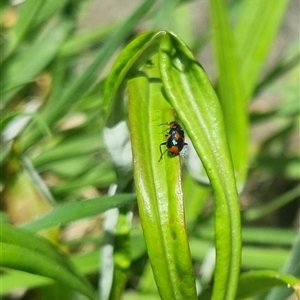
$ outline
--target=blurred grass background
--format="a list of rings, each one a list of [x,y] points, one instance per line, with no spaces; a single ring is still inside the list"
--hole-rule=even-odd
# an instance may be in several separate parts
[[[101,107],[104,80],[115,57],[122,47],[138,33],[152,28],[172,30],[190,46],[209,75],[212,82],[217,82],[216,67],[210,33],[211,29],[208,1],[149,1],[148,7],[140,8],[141,1],[53,1],[36,2],[27,0],[24,4],[12,5],[10,1],[1,1],[1,87],[1,221],[20,226],[52,210],[53,206],[62,208],[63,215],[68,214],[69,208],[63,206],[69,203],[95,200],[100,202],[116,179],[115,171],[102,141],[103,119]],[[242,264],[243,270],[260,269],[281,270],[289,257],[293,255],[291,248],[297,235],[296,228],[300,226],[299,197],[299,24],[299,3],[295,0],[290,0],[278,32],[268,55],[249,106],[250,134],[249,150],[250,154],[248,175],[241,197],[244,242]],[[32,226],[30,230],[35,231],[43,228],[42,234],[69,254],[76,267],[86,274],[96,290],[99,270],[99,249],[103,242],[102,218],[101,211],[126,203],[130,200],[123,198],[119,202],[84,213],[79,208],[70,219],[61,224],[59,216],[50,217],[50,225]],[[190,245],[197,275],[204,286],[212,279],[203,275],[200,270],[206,261],[213,243],[212,224],[212,202],[209,189],[203,189],[185,171],[183,185],[185,196],[189,201],[186,205],[187,223],[190,229]],[[2,296],[7,299],[71,299],[69,292],[49,279],[14,270],[2,269]],[[158,299],[148,267],[146,251],[137,215],[135,214],[131,235],[132,262],[124,299]],[[238,18],[243,1],[228,1],[229,16],[233,26]],[[130,17],[136,9],[141,9],[137,17]],[[300,277],[299,268],[293,271],[296,276]]]

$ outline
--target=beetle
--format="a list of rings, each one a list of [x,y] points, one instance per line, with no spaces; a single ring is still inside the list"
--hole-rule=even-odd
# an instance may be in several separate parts
[[[158,162],[160,162],[164,155],[166,151],[173,155],[178,155],[186,144],[187,145],[189,144],[185,143],[185,139],[184,132],[182,128],[176,121],[171,121],[173,122],[161,124],[158,126],[167,125],[170,127],[170,128],[169,132],[165,134],[166,140],[166,142],[161,143],[160,146],[160,153],[161,155]],[[163,152],[162,151],[162,146],[166,145],[167,149]]]

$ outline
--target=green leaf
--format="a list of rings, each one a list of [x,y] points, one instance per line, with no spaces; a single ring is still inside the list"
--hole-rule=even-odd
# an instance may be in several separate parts
[[[53,279],[25,272],[14,270],[10,270],[6,269],[4,274],[1,274],[0,280],[2,285],[0,291],[0,295],[5,295],[21,287],[25,287],[31,289],[51,284],[53,281]],[[87,275],[93,273],[95,274],[101,267],[101,262],[99,254],[99,249],[88,253],[84,253],[74,254],[70,257],[71,262],[82,274]],[[144,243],[144,239],[140,228],[138,227],[133,228],[135,229],[131,229],[130,244],[132,259],[135,260],[141,257],[146,251]]]
[[[134,27],[137,23],[142,17],[144,13],[150,9],[154,2],[153,0],[147,0],[138,7],[132,14],[124,23],[120,25],[112,39],[107,42],[103,47],[98,55],[93,62],[85,71],[82,75],[75,80],[65,92],[62,96],[61,103],[58,107],[56,107],[52,114],[48,116],[49,121],[53,121],[53,118],[62,113],[65,109],[63,111],[59,112],[61,110],[62,106],[67,107],[67,105],[74,101],[74,96],[77,100],[81,96],[94,84],[95,80],[99,74],[99,70],[103,68],[107,62],[109,58],[115,50],[131,32]]]
[[[149,32],[138,37],[125,48],[120,54],[114,64],[106,81],[103,102],[103,111],[106,118],[106,126],[104,130],[104,139],[116,170],[118,181],[118,189],[124,189],[132,179],[132,162],[130,150],[129,135],[126,123],[123,121],[124,115],[122,92],[124,87],[123,83],[128,73],[133,74],[140,66],[146,62],[153,51],[157,50],[157,44],[160,37],[165,32]],[[107,265],[114,269],[111,278],[106,278],[110,276],[110,272],[103,272],[103,278],[102,280],[105,284],[101,290],[104,299],[116,299],[123,289],[126,283],[127,273],[131,258],[128,249],[127,241],[128,237],[126,220],[129,216],[126,216],[124,211],[120,210],[118,222],[115,229],[114,248],[113,253],[107,253],[110,251],[105,251],[106,257],[104,257]],[[107,281],[112,282],[111,288],[107,283]]]
[[[264,270],[262,271],[254,271],[244,274],[242,274],[240,279],[238,292],[237,295],[237,299],[244,299],[258,294],[269,290],[275,286],[288,286],[295,289],[295,291],[299,300],[300,298],[299,288],[300,284],[300,279],[288,274],[279,273],[275,271]]]
[[[4,274],[1,275],[1,284],[0,295],[2,296],[11,293],[20,288],[25,287],[29,289],[38,287],[50,284],[54,282],[53,279],[21,271],[10,269],[12,270],[6,269]]]
[[[95,295],[89,284],[72,266],[65,257],[61,255],[48,243],[46,241],[20,229],[16,229],[7,224],[1,224],[0,238],[1,242],[1,266],[19,270],[43,276],[51,278],[65,284],[74,289],[84,294],[90,299],[96,299]]]
[[[21,287],[26,287],[27,289],[31,289],[45,286],[53,283],[53,279],[46,277],[25,272],[17,270],[12,270],[6,269],[4,274],[1,275],[1,281],[2,285],[0,291],[0,295],[8,294],[12,292]],[[99,265],[99,250],[88,253],[76,255],[76,254],[70,257],[70,261],[73,263],[76,268],[76,270],[80,270],[81,273],[86,275],[97,272],[97,271],[101,265]]]
[[[276,83],[276,80],[291,71],[295,68],[299,68],[300,60],[300,50],[299,45],[300,39],[298,38],[289,45],[288,48],[283,51],[277,59],[276,63],[264,76],[264,77],[255,88],[255,94],[258,94],[264,89],[268,86]],[[299,110],[299,104],[296,109]],[[298,105],[298,100],[297,103]]]
[[[241,12],[235,30],[235,35],[236,49],[239,60],[241,76],[245,93],[245,99],[250,100],[258,80],[268,53],[281,22],[280,22],[290,1],[288,0],[283,0],[277,1],[275,6],[273,0],[267,0],[263,1],[257,0],[245,0],[242,4]]]
[[[246,211],[245,210],[244,216],[245,220],[250,221],[251,221],[262,218],[262,217],[272,213],[279,209],[283,207],[292,201],[298,198],[300,194],[300,191],[299,186],[294,187],[296,188],[291,189],[278,197],[269,202],[264,204],[259,207],[255,207],[251,208]]]
[[[157,77],[158,70],[157,63],[153,58],[152,65],[143,69],[148,73],[149,78],[144,75],[132,79],[128,82],[129,102],[129,116],[134,166],[134,174],[139,210],[148,253],[157,285],[162,299],[196,299],[196,294],[194,278],[186,232],[183,205],[183,196],[181,188],[180,158],[171,158],[166,155],[162,161],[158,162],[160,154],[159,145],[164,139],[163,133],[159,134],[159,129],[158,125],[174,119],[174,112],[164,97],[162,90],[162,83]]]
[[[185,45],[176,37],[165,32],[151,33],[139,37],[123,50],[115,63],[107,80],[105,95],[105,113],[110,115],[112,107],[116,107],[117,99],[115,97],[128,73],[133,77],[128,81],[129,103],[129,120],[133,153],[134,173],[140,214],[148,251],[154,274],[162,298],[169,299],[178,295],[178,299],[194,299],[194,290],[189,255],[184,227],[182,205],[182,193],[180,185],[180,169],[177,158],[172,159],[165,157],[158,165],[159,151],[158,145],[165,139],[157,134],[157,125],[174,120],[174,109],[187,131],[206,169],[216,196],[216,214],[215,218],[217,254],[217,263],[214,292],[214,299],[233,299],[236,291],[240,265],[241,240],[239,207],[234,174],[219,102],[204,72]],[[138,66],[147,61],[147,56],[154,53],[158,41],[160,45],[158,62],[154,57],[143,66],[140,73],[134,73]],[[179,276],[185,272],[186,282],[182,285]],[[180,255],[183,263],[179,264],[177,259]],[[166,100],[165,94],[172,105],[171,107]],[[182,243],[177,242],[179,235]],[[182,259],[184,252],[186,259]]]
[[[271,268],[278,269],[282,267],[287,257],[288,253],[287,249],[279,248],[275,248],[271,246],[265,248],[265,243],[262,247],[246,246],[248,245],[243,246],[242,257],[242,267],[249,269],[269,269]]]
[[[114,102],[114,98],[121,86],[127,75],[129,71],[133,72],[133,70],[137,71],[139,67],[143,64],[157,51],[158,44],[161,37],[166,33],[163,31],[152,31],[143,34],[139,36],[135,39],[126,47],[126,51],[122,51],[115,62],[106,81],[103,103],[103,111],[104,115],[108,117],[111,112],[112,106]]]
[[[216,246],[217,255],[213,299],[234,299],[240,267],[241,241],[239,204],[231,158],[227,142],[225,128],[223,121],[222,112],[218,99],[203,69],[195,59],[189,49],[175,35],[166,35],[162,40],[160,50],[160,60],[161,74],[164,90],[189,136],[204,166],[214,191],[215,199],[215,224]]]
[[[142,74],[128,82],[129,98],[129,119],[134,160],[135,179],[140,215],[148,252],[156,280],[162,299],[196,299],[196,294],[193,273],[184,222],[183,202],[180,181],[179,163],[178,159],[166,160],[171,176],[166,176],[165,167],[165,162],[158,163],[159,155],[159,145],[164,138],[163,134],[157,134],[158,125],[174,118],[173,111],[165,100],[161,90],[161,82],[156,78],[159,72],[157,62],[147,61],[157,49],[158,41],[166,32],[150,32],[139,37],[126,47],[122,52],[115,63],[107,80],[104,102],[106,114],[110,115],[111,107],[115,107],[117,102],[116,94],[128,72],[132,74],[141,64],[146,63],[143,69],[151,79]]]
[[[221,102],[226,129],[234,166],[235,173],[237,182],[239,186],[243,186],[246,177],[248,162],[248,124],[246,110],[246,102],[243,84],[241,79],[237,57],[235,51],[233,40],[234,36],[229,26],[226,8],[223,0],[211,0],[210,5],[213,35],[214,49],[217,65],[218,80],[217,89],[219,98]]]
[[[113,33],[117,28],[116,24],[110,25],[107,27],[103,27],[103,25],[99,26],[98,28],[94,28],[90,31],[79,34],[75,36],[66,41],[60,50],[59,57],[68,57],[72,55],[76,55],[80,54],[87,49],[96,44],[97,45],[107,42],[108,39]]]
[[[96,215],[102,213],[108,209],[125,205],[132,202],[135,198],[135,194],[125,194],[123,195],[118,195],[110,197],[101,197],[84,201],[62,204],[56,207],[50,212],[46,214],[40,218],[29,223],[23,224],[22,227],[23,228],[30,231],[38,231],[42,229],[54,226],[60,225],[64,225],[70,222],[83,218]]]
[[[299,256],[300,250],[300,234],[299,229],[297,235],[297,236],[289,253],[289,255],[282,269],[281,268],[281,273],[285,273],[290,275],[297,276],[299,282],[300,274]],[[278,300],[286,298],[292,293],[285,287],[286,288],[280,287],[276,287],[266,296],[266,300]],[[300,298],[300,286],[298,282],[298,285],[292,284],[294,285],[290,285],[295,289],[295,293],[297,294],[299,300]]]
[[[106,236],[104,238],[106,243],[103,247],[102,258],[103,264],[101,280],[101,299],[112,299],[110,300],[119,299],[124,292],[124,289],[128,279],[129,269],[131,265],[130,230],[131,224],[131,215],[132,215],[129,205],[116,210],[112,210],[106,213],[105,228],[104,227]],[[116,224],[111,220],[115,219]],[[111,247],[113,243],[113,248]]]
[[[94,60],[85,70],[81,75],[70,82],[63,92],[61,90],[54,96],[58,96],[50,99],[50,104],[44,112],[44,116],[47,123],[51,124],[58,120],[69,109],[70,105],[77,101],[87,93],[95,83],[98,78],[102,70],[116,50],[132,32],[133,29],[144,16],[152,6],[154,4],[154,0],[146,0],[120,25],[112,37],[102,48]],[[26,148],[33,144],[40,136],[41,132],[32,128],[30,133],[25,142],[25,148]]]
[[[58,14],[64,14],[64,9],[67,10],[72,10],[67,6],[70,5],[69,0],[47,0],[42,2],[42,5],[38,11],[38,13],[34,15],[34,22],[32,23],[32,27],[36,28],[38,26],[42,26],[42,23],[48,21],[49,18],[53,17],[53,15]],[[79,12],[78,4],[77,4],[73,6],[77,7],[74,9]],[[31,1],[35,4],[32,5],[36,5],[36,1]]]
[[[210,188],[199,184],[194,180],[190,174],[185,174],[183,181],[183,187],[185,202],[185,212],[187,224],[191,227],[196,224],[197,220],[203,209],[207,199],[210,195]]]
[[[51,145],[44,145],[43,151],[37,154],[33,160],[34,165],[37,166],[48,164],[52,162],[62,161],[68,158],[79,156],[87,156],[88,154],[100,149],[103,148],[103,141],[99,136],[99,132],[87,132],[79,133],[79,132],[74,136],[69,136],[61,140],[56,141]]]
[[[17,21],[12,31],[12,40],[10,45],[9,46],[7,55],[11,54],[17,47],[26,34],[30,31],[30,28],[35,21],[35,17],[38,12],[40,11],[43,6],[43,2],[37,2],[33,0],[29,0],[29,1],[24,2],[21,6],[18,16]]]
[[[43,32],[41,34],[33,43],[20,52],[11,60],[6,61],[3,67],[4,71],[4,79],[2,83],[2,105],[6,104],[17,92],[27,84],[33,81],[35,77],[42,71],[49,62],[53,59],[62,43],[70,32],[70,22],[62,20]],[[31,60],[33,56],[35,60]]]

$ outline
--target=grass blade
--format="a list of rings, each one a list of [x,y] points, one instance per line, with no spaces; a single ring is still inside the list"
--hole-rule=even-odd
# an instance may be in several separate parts
[[[275,6],[274,1],[270,0],[261,1],[259,0],[246,0],[243,4],[239,19],[236,25],[235,34],[236,49],[240,64],[241,77],[245,91],[245,99],[249,101],[258,81],[263,66],[268,53],[278,29],[288,4],[291,1],[285,0],[277,1]]]
[[[229,143],[233,161],[236,178],[239,185],[243,186],[246,177],[248,156],[248,124],[246,110],[246,104],[243,87],[233,41],[233,35],[228,23],[227,11],[223,0],[210,0],[211,17],[213,30],[213,36],[212,34],[217,65],[218,81],[217,88],[223,111]]]
[[[38,231],[42,229],[54,226],[60,225],[64,225],[70,222],[83,218],[91,216],[102,213],[108,209],[125,205],[132,202],[135,197],[132,193],[127,195],[118,195],[111,197],[101,197],[85,201],[67,203],[56,207],[50,212],[46,214],[40,218],[29,223],[23,224],[22,227],[27,230],[34,231]]]
[[[6,224],[1,224],[1,229],[0,233],[1,237],[1,266],[11,268],[51,278],[65,284],[74,289],[79,291],[91,299],[96,299],[93,291],[86,280],[72,267],[72,265],[49,244],[44,240],[38,238],[29,233],[19,229],[16,229]]]

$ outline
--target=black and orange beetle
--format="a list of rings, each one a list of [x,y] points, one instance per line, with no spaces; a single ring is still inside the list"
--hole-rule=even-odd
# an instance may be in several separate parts
[[[184,132],[182,128],[176,121],[171,121],[173,122],[158,125],[160,126],[163,125],[168,125],[170,128],[169,133],[165,134],[166,140],[167,138],[166,142],[161,143],[160,146],[160,153],[161,155],[158,162],[160,162],[164,155],[167,150],[171,155],[178,155],[181,151],[185,145],[188,145],[185,142]],[[163,153],[161,148],[164,144],[167,148]]]

